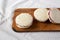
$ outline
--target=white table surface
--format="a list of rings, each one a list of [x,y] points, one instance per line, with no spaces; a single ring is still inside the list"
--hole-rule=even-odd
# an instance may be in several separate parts
[[[7,19],[4,23],[0,25],[0,40],[60,40],[60,32],[26,32],[20,33],[22,32],[18,33],[13,31],[12,28],[12,13],[13,15],[12,10],[13,12],[15,8],[20,8],[29,7],[27,8],[32,7],[33,7],[42,8],[40,7],[46,8],[44,7],[48,8],[47,7],[53,8],[57,8],[60,7],[60,0],[32,0],[34,1],[30,0],[24,0],[26,1],[22,0],[23,1],[24,2],[20,2],[21,3],[17,4],[17,6],[15,6],[13,5],[19,2],[20,1],[21,1],[21,0],[18,1],[15,0],[11,1],[13,0],[9,0],[8,2],[7,0],[7,5],[5,5],[5,13],[4,14],[5,18],[9,17],[9,19]],[[0,8],[0,10],[1,10],[1,9]],[[3,17],[3,19],[4,19],[4,18]]]

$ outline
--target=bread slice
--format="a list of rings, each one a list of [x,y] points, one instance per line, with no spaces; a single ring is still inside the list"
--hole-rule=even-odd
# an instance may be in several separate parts
[[[28,13],[22,13],[17,16],[15,22],[16,20],[16,24],[17,24],[19,28],[27,28],[31,26],[33,21],[33,17]]]
[[[48,10],[45,8],[38,8],[40,9],[37,9],[34,11],[34,15],[35,19],[36,19],[41,22],[43,22],[47,21],[49,17],[48,16]]]
[[[49,18],[50,22],[55,23],[60,23],[60,10],[56,8],[52,8],[50,9]]]

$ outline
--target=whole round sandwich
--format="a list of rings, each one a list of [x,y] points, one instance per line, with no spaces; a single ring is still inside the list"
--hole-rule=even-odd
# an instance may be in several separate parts
[[[35,19],[36,19],[41,22],[44,22],[48,20],[49,18],[48,14],[48,10],[45,8],[38,8],[40,9],[36,9],[34,12],[34,15]]]
[[[32,25],[33,19],[33,17],[28,13],[22,13],[17,16],[15,22],[16,20],[17,27],[22,28],[28,28]]]
[[[56,8],[51,8],[49,14],[49,18],[50,22],[55,23],[60,23],[60,10]]]

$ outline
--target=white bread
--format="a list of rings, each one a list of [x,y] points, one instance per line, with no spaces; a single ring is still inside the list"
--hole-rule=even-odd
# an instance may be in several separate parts
[[[28,13],[23,13],[19,14],[16,18],[16,23],[19,28],[28,28],[32,25],[33,19],[33,17]]]
[[[60,23],[60,10],[59,10],[56,8],[52,8],[50,9],[49,18],[50,22],[55,23]]]
[[[48,10],[45,8],[38,8],[40,9],[37,9],[34,11],[34,15],[35,19],[36,19],[41,22],[43,22],[47,21],[49,17],[48,16]]]

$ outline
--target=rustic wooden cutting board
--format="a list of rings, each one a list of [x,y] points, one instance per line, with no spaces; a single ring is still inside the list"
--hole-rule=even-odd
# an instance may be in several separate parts
[[[17,15],[19,15],[21,13],[30,13],[34,18],[34,14],[33,16],[35,10],[38,8],[19,8],[21,9],[16,9],[14,12],[13,21],[12,25],[12,29],[17,32],[56,32],[60,31],[60,25],[58,24],[53,24],[48,21],[50,20],[47,20],[47,21],[43,23],[44,22],[40,22],[36,20],[35,21],[35,17],[32,25],[30,28],[24,28],[26,29],[20,28],[19,29],[16,25],[15,19]],[[49,9],[48,8],[48,10],[49,10]]]

